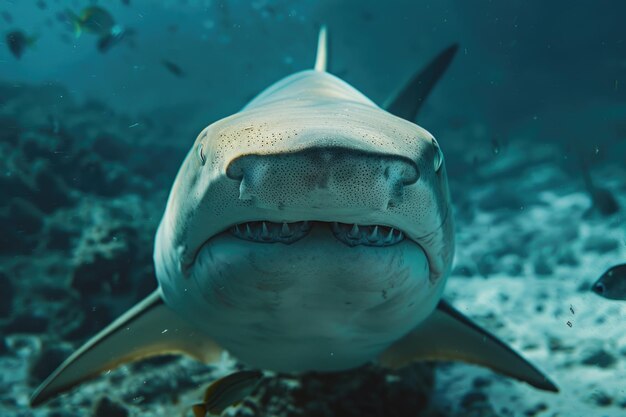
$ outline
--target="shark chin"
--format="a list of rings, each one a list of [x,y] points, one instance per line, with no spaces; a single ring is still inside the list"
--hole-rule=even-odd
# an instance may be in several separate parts
[[[174,288],[164,291],[166,301],[174,305],[186,305],[180,312],[196,326],[211,335],[221,345],[243,362],[254,368],[284,372],[319,371],[338,371],[362,365],[381,353],[388,345],[409,331],[433,312],[443,286],[443,281],[432,284],[429,279],[429,268],[426,254],[418,244],[401,236],[401,232],[385,226],[361,226],[349,241],[347,237],[356,227],[338,223],[316,222],[302,222],[289,230],[307,231],[298,240],[288,243],[272,240],[272,230],[279,226],[258,226],[258,221],[251,226],[244,224],[211,238],[202,246],[191,269],[189,278],[180,284],[188,289]],[[250,230],[252,238],[238,236],[237,229]],[[263,230],[267,231],[265,241],[259,240]],[[381,239],[375,239],[373,229]]]

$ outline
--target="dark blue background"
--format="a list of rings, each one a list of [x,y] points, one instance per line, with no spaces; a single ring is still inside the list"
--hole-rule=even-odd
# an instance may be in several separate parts
[[[200,129],[215,120],[239,109],[247,100],[274,81],[294,71],[313,66],[317,28],[322,21],[329,25],[332,46],[331,70],[380,103],[406,79],[436,53],[455,40],[462,45],[453,66],[424,109],[419,123],[437,135],[445,148],[447,130],[468,126],[475,136],[453,140],[504,141],[515,136],[525,136],[530,140],[555,141],[604,152],[616,141],[626,141],[626,50],[624,21],[626,2],[487,0],[390,1],[354,0],[330,1],[164,1],[132,0],[127,7],[120,1],[98,2],[110,11],[118,23],[137,30],[135,49],[123,44],[102,55],[95,49],[96,37],[87,33],[76,40],[68,24],[56,20],[55,14],[68,8],[77,12],[94,1],[46,1],[46,9],[37,8],[35,1],[1,1],[0,10],[12,14],[12,24],[0,20],[3,33],[15,27],[40,36],[36,46],[17,61],[3,44],[0,50],[0,80],[18,83],[59,83],[68,87],[75,97],[99,99],[130,115],[148,115],[177,129],[172,141],[187,147]],[[161,65],[162,59],[172,60],[186,72],[185,78],[176,78]],[[72,41],[68,44],[59,40],[63,33]]]

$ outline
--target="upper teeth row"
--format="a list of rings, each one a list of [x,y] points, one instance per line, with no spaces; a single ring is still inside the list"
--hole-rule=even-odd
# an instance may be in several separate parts
[[[249,222],[236,225],[231,228],[231,233],[240,238],[249,240],[265,242],[276,242],[291,243],[304,237],[309,231],[311,227],[310,223],[306,221],[291,223],[280,223],[261,221],[259,222]]]
[[[275,243],[273,242],[292,243],[302,238],[308,234],[311,228],[310,222],[304,221],[289,223],[284,222],[280,223],[265,221],[254,221],[235,225],[229,231],[234,235],[242,239],[260,242]],[[404,239],[404,233],[391,227],[375,225],[368,226],[333,222],[332,227],[333,233],[337,239],[350,246],[362,245],[373,246],[387,246],[395,244]]]
[[[404,236],[403,232],[390,227],[377,225],[367,226],[334,222],[331,227],[336,238],[351,246],[361,245],[376,246],[387,246],[395,244],[403,240]]]

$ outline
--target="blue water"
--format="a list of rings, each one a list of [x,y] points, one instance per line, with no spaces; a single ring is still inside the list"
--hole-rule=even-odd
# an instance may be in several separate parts
[[[94,37],[87,35],[64,44],[59,35],[72,32],[53,15],[68,8],[78,11],[91,2],[47,2],[47,8],[41,11],[34,2],[4,1],[1,8],[13,15],[13,23],[0,22],[2,29],[18,28],[40,36],[37,46],[17,62],[4,47],[0,52],[2,77],[12,81],[36,83],[58,81],[79,97],[96,97],[123,111],[133,113],[157,110],[175,119],[184,115],[196,122],[192,129],[200,129],[209,121],[234,111],[260,90],[283,75],[312,66],[317,25],[328,23],[332,39],[332,69],[379,103],[429,57],[452,42],[461,42],[461,52],[424,116],[424,124],[433,128],[443,117],[477,121],[485,125],[493,135],[503,135],[523,123],[538,119],[543,136],[569,142],[583,141],[592,136],[594,141],[603,141],[615,136],[610,115],[600,116],[602,106],[621,103],[625,99],[624,60],[623,1],[607,1],[596,7],[585,3],[561,1],[528,3],[523,1],[470,3],[461,1],[299,1],[228,1],[172,1],[146,2],[138,0],[125,7],[120,0],[107,2],[106,7],[120,24],[137,30],[135,49],[121,45],[105,55],[97,53]],[[159,62],[166,58],[179,64],[189,75],[181,81],[170,75]],[[584,118],[584,124],[571,122]],[[167,29],[176,26],[175,34]]]
[[[457,222],[457,256],[449,287],[449,297],[468,309],[463,311],[522,351],[563,386],[560,396],[549,396],[472,367],[443,367],[430,397],[435,408],[418,415],[471,415],[626,416],[626,302],[604,300],[587,289],[607,267],[626,261],[624,213],[626,189],[626,2],[615,0],[601,2],[543,1],[282,0],[159,1],[0,0],[0,290],[0,416],[88,416],[97,405],[100,415],[114,415],[100,398],[109,397],[120,415],[168,415],[182,412],[195,390],[235,365],[227,361],[218,367],[201,367],[188,360],[170,359],[131,366],[33,410],[28,405],[28,397],[43,378],[74,349],[156,287],[151,259],[153,238],[177,169],[199,132],[209,124],[238,111],[257,93],[286,75],[313,67],[319,26],[327,24],[330,42],[329,70],[380,104],[445,47],[458,42],[459,52],[421,110],[417,122],[435,135],[444,150]],[[387,376],[372,370],[372,383],[350,391],[348,378],[337,377],[338,393],[328,394],[318,386],[334,382],[314,380],[308,392],[283,401],[314,414],[304,403],[334,404],[317,415],[339,415],[344,397],[355,415],[413,415],[407,407],[423,392],[401,384],[383,387]],[[107,9],[120,29],[135,32],[103,54],[97,47],[99,37],[88,32],[76,37],[67,10],[77,13],[93,4]],[[589,170],[595,185],[607,189],[622,207],[607,217],[596,212],[582,172]],[[37,38],[18,58],[10,52],[7,34],[15,29]],[[265,393],[277,415],[304,415],[282,409],[281,388],[270,384]],[[360,409],[364,393],[380,400]],[[260,415],[250,407],[238,415]]]

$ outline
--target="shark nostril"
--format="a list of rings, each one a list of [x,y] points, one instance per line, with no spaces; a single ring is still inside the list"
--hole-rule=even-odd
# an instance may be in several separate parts
[[[320,147],[313,147],[292,153],[258,154],[239,155],[229,162],[226,168],[227,177],[233,180],[232,187],[238,186],[239,200],[246,201],[257,207],[272,209],[299,208],[318,208],[322,209],[351,207],[356,204],[375,210],[382,210],[391,206],[399,206],[404,202],[406,187],[418,182],[420,173],[416,163],[410,159],[399,155],[375,153],[337,147],[328,148]]]

